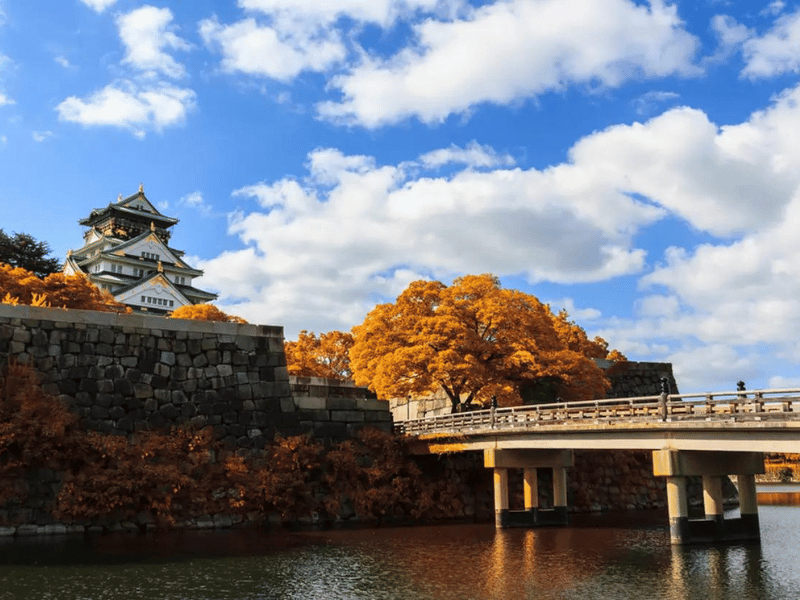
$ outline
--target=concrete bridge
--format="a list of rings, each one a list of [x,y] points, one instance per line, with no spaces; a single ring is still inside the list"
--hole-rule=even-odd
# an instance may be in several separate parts
[[[764,452],[800,453],[800,388],[679,395],[667,395],[561,403],[493,409],[395,422],[394,432],[415,437],[412,447],[416,453],[439,453],[483,450],[485,467],[493,469],[496,522],[498,527],[529,526],[567,523],[567,468],[573,465],[573,450],[652,450],[654,475],[666,477],[671,536],[673,544],[760,539],[754,475],[764,473]],[[692,476],[702,476],[705,519],[689,519],[685,478]],[[723,519],[722,477],[737,475],[741,517]],[[525,511],[511,511],[508,507],[508,469],[523,469]],[[540,467],[553,470],[554,509],[547,511],[538,508],[537,471]]]

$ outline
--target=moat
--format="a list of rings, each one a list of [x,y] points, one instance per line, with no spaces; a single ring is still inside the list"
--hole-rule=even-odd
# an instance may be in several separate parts
[[[779,600],[796,598],[800,587],[800,546],[800,507],[760,506],[762,545],[671,546],[663,512],[610,513],[599,517],[575,515],[572,527],[529,530],[495,530],[493,524],[370,529],[300,533],[243,531],[190,532],[149,535],[111,535],[94,538],[27,538],[0,540],[0,598],[107,599],[218,599],[433,600],[568,599],[613,598]]]

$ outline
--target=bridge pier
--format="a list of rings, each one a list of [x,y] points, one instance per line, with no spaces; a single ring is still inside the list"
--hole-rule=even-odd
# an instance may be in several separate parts
[[[759,541],[760,537],[755,488],[755,474],[764,473],[764,463],[763,452],[687,451],[661,450],[653,452],[654,475],[667,478],[667,495],[670,524],[671,540],[674,545],[728,541]],[[738,475],[741,517],[726,520],[724,516],[722,492],[722,477],[731,474]],[[689,519],[685,478],[690,476],[702,476],[705,518]]]
[[[567,510],[567,481],[566,468],[573,466],[573,452],[569,450],[499,449],[485,449],[484,454],[484,466],[494,470],[495,523],[497,528],[520,527],[532,527],[542,525],[565,525],[568,519]],[[508,471],[512,468],[523,469],[524,502],[525,510],[509,510],[508,485]],[[553,470],[553,489],[554,508],[548,510],[540,509],[538,503],[538,482],[537,477],[539,468],[549,468]]]

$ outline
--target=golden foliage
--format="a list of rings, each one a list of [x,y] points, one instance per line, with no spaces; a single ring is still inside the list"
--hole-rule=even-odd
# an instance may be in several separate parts
[[[8,366],[0,379],[0,504],[11,499],[23,500],[25,496],[25,474],[33,469],[46,468],[57,470],[64,468],[66,458],[75,455],[78,445],[79,433],[77,429],[77,420],[62,402],[43,393],[32,370],[28,366],[12,364]]]
[[[352,375],[350,365],[349,352],[353,344],[353,336],[347,332],[333,331],[321,334],[318,338],[314,333],[303,330],[299,333],[297,341],[284,343],[288,371],[291,376],[320,377],[346,379]]]
[[[242,456],[222,448],[211,427],[198,431],[183,427],[165,431],[142,431],[129,438],[81,430],[66,406],[57,399],[43,394],[33,372],[26,366],[10,366],[0,381],[0,507],[26,500],[27,484],[36,469],[47,468],[59,474],[61,481],[53,506],[48,507],[57,520],[103,523],[126,520],[166,527],[201,515],[228,514],[279,515],[285,523],[318,512],[324,520],[333,520],[346,502],[359,517],[417,519],[455,516],[463,509],[456,482],[447,477],[425,477],[410,457],[404,439],[372,429],[363,429],[356,438],[326,449],[310,436],[278,437],[268,448]]]
[[[66,275],[62,273],[51,274],[43,279],[24,269],[0,263],[0,295],[3,299],[2,303],[53,307],[58,308],[93,310],[108,312],[131,312],[128,307],[116,301],[111,294],[98,288],[83,275]]]
[[[229,315],[222,311],[212,304],[195,304],[182,306],[178,308],[170,314],[170,318],[209,321],[215,321],[239,323],[247,323],[247,321],[237,316]]]
[[[359,431],[355,439],[343,442],[326,455],[328,467],[325,480],[331,491],[329,498],[328,513],[339,512],[342,501],[349,501],[359,516],[381,519],[394,517],[418,519],[450,516],[461,507],[454,483],[443,479],[431,481],[424,477],[416,463],[409,459],[406,439],[368,428]]]
[[[308,436],[295,436],[286,438],[277,437],[274,444],[267,450],[264,466],[255,473],[255,488],[257,503],[257,509],[266,513],[275,511],[285,520],[298,515],[307,515],[322,508],[317,492],[321,464],[323,456],[323,446]]]
[[[535,297],[516,290],[501,289],[498,278],[488,275],[470,275],[456,279],[450,287],[436,281],[413,281],[394,304],[377,305],[367,316],[363,324],[353,329],[355,340],[350,356],[356,384],[367,385],[383,397],[429,393],[441,387],[449,397],[455,411],[459,404],[484,403],[494,394],[501,404],[521,404],[521,386],[546,379],[555,382],[558,396],[568,400],[602,397],[609,383],[591,358],[605,353],[607,345],[603,340],[590,341],[582,329],[569,321],[566,312],[555,315]]]

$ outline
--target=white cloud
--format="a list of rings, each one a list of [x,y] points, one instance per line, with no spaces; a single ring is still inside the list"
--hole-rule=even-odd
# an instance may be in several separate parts
[[[109,84],[84,98],[71,96],[62,101],[56,108],[61,120],[79,123],[86,126],[113,126],[129,130],[142,139],[148,131],[161,131],[165,128],[183,124],[189,112],[195,108],[196,94],[192,89],[178,87],[168,82],[163,76],[177,78],[185,74],[185,68],[168,54],[165,49],[184,50],[190,48],[189,44],[177,36],[172,30],[173,15],[169,9],[145,5],[128,13],[119,15],[116,20],[121,40],[127,51],[122,62],[137,72],[128,79],[122,79]],[[61,65],[69,66],[65,58]]]
[[[324,2],[314,0],[240,0],[239,5],[247,10],[258,11],[268,15],[291,15],[297,20],[309,21],[320,24],[331,24],[343,16],[363,23],[373,23],[387,28],[400,18],[410,16],[417,12],[434,13],[441,15],[452,15],[460,9],[464,3],[458,0],[334,0]]]
[[[761,12],[760,14],[765,15],[778,15],[784,10],[785,6],[785,2],[782,0],[772,0]]]
[[[287,179],[248,186],[233,193],[235,197],[256,199],[261,209],[234,214],[229,229],[249,247],[203,263],[207,284],[222,291],[221,303],[243,301],[231,309],[253,321],[282,318],[288,329],[313,328],[323,315],[336,315],[347,328],[360,320],[376,294],[396,295],[409,280],[426,275],[441,277],[466,272],[522,273],[531,280],[594,281],[639,271],[643,266],[644,252],[631,247],[627,231],[658,218],[662,212],[614,191],[591,192],[554,172],[503,168],[481,173],[468,166],[444,178],[419,175],[426,165],[415,161],[396,166],[378,165],[372,157],[345,155],[335,149],[321,149],[309,154],[309,175],[305,181]],[[461,155],[465,151],[453,147],[443,150],[444,155]],[[484,147],[481,156],[497,156]]]
[[[211,208],[206,202],[201,192],[199,191],[195,191],[180,198],[178,202],[179,205],[190,207],[204,214],[208,214],[211,212]]]
[[[514,166],[514,159],[507,155],[500,155],[493,149],[487,146],[482,146],[473,140],[465,149],[452,145],[448,148],[436,150],[420,156],[420,161],[426,168],[435,168],[450,164],[463,164],[470,167],[479,168],[487,168],[499,166]]]
[[[53,136],[52,131],[44,131],[40,132],[32,132],[32,136],[35,142],[42,142]]]
[[[769,381],[768,388],[775,389],[796,389],[800,387],[800,377],[773,376]]]
[[[660,295],[659,294],[646,296],[636,302],[637,313],[642,316],[656,318],[668,318],[676,316],[679,312],[680,306],[680,302],[678,298],[674,296]]]
[[[167,127],[181,125],[195,104],[195,93],[191,90],[162,84],[151,87],[140,87],[130,82],[119,82],[107,86],[84,99],[72,96],[60,103],[57,108],[60,119],[88,126],[111,126],[129,129],[138,137],[143,137],[148,130],[160,131]]]
[[[735,225],[736,236],[732,239],[708,242],[691,249],[672,247],[665,253],[663,262],[640,279],[643,290],[653,292],[637,302],[637,317],[634,321],[611,324],[604,334],[620,348],[650,351],[657,341],[667,345],[658,352],[662,359],[674,362],[683,390],[693,390],[703,386],[732,386],[739,379],[748,380],[764,373],[775,373],[775,360],[785,360],[789,366],[800,363],[800,265],[797,261],[800,245],[796,230],[800,217],[800,177],[793,172],[800,157],[800,145],[794,136],[800,117],[799,90],[784,92],[768,109],[753,114],[748,122],[719,129],[713,145],[696,141],[703,154],[688,159],[700,162],[696,167],[657,155],[662,167],[667,165],[672,175],[649,173],[653,183],[661,180],[664,190],[654,197],[663,205],[687,217],[692,224],[720,234]],[[750,171],[755,166],[760,174],[748,176],[753,186],[748,194],[736,194],[726,179],[736,180],[735,169]],[[700,180],[716,191],[704,200],[695,198]],[[674,137],[686,137],[685,128],[674,127]],[[711,214],[717,214],[721,227],[713,226]],[[635,184],[639,176],[647,174],[646,169],[630,179]],[[680,204],[675,200],[679,195],[688,201]],[[694,131],[703,131],[698,120]],[[623,168],[617,157],[609,158]],[[616,141],[628,143],[623,137]]]
[[[649,198],[683,218],[695,228],[723,236],[744,232],[781,220],[787,200],[798,183],[798,174],[794,166],[799,146],[791,133],[800,123],[800,112],[794,107],[800,90],[792,90],[767,111],[755,113],[748,122],[734,126],[716,127],[701,111],[684,107],[671,110],[643,124],[611,127],[581,140],[570,151],[570,159],[580,167],[580,177],[587,185],[602,186],[611,185]]]
[[[770,77],[786,73],[795,73],[800,71],[800,10],[791,14],[785,15],[777,19],[773,28],[763,36],[750,38],[743,43],[743,52],[746,64],[742,72],[744,76],[752,78]]]
[[[117,0],[81,0],[81,2],[93,10],[97,12],[103,12],[107,8],[113,5]]]
[[[7,96],[1,93],[0,94],[0,107],[5,106],[3,105],[8,105],[15,104],[13,100]]]
[[[144,6],[116,18],[121,40],[126,47],[126,54],[122,62],[142,71],[159,73],[174,78],[180,77],[186,73],[184,67],[163,50],[165,49],[186,50],[191,46],[170,30],[173,17],[172,12],[167,8],[160,9],[152,6]]]
[[[600,318],[602,314],[600,310],[591,307],[585,308],[577,307],[572,298],[550,299],[539,299],[549,305],[552,311],[557,313],[562,309],[566,310],[569,315],[570,320],[574,321],[586,328],[587,324]]]
[[[743,43],[754,35],[754,32],[747,27],[738,23],[733,17],[726,15],[715,15],[711,21],[711,28],[714,32],[718,41],[718,47],[715,52],[711,55],[704,57],[702,62],[706,65],[721,64],[725,63],[733,53],[739,51]]]
[[[754,353],[742,353],[728,345],[718,344],[710,345],[700,345],[676,352],[669,357],[673,364],[675,377],[680,387],[680,393],[695,393],[713,391],[734,391],[739,380],[749,381],[758,373],[761,357]],[[703,383],[712,384],[713,387],[702,388]]]
[[[60,66],[65,69],[73,68],[73,66],[67,58],[62,55],[54,56],[54,61]]]
[[[651,113],[660,105],[667,103],[671,103],[680,97],[679,93],[667,91],[650,91],[633,100],[633,104],[638,115],[646,115]]]
[[[250,18],[228,26],[223,26],[215,19],[204,20],[200,25],[200,32],[207,45],[220,47],[223,55],[223,68],[230,72],[238,71],[246,74],[269,77],[281,81],[288,81],[304,70],[324,71],[345,58],[346,50],[342,41],[336,32],[321,30],[307,31],[303,29],[283,31],[272,26],[260,25]]]
[[[800,90],[789,89],[742,123],[719,126],[698,110],[680,106],[643,123],[613,126],[587,136],[573,145],[566,162],[542,170],[517,168],[493,148],[474,142],[463,148],[450,146],[392,166],[365,155],[347,155],[335,149],[319,149],[309,154],[307,176],[255,183],[233,192],[240,208],[230,217],[229,232],[239,237],[245,247],[202,263],[206,286],[222,291],[221,304],[252,321],[284,324],[289,336],[304,328],[320,331],[356,325],[376,302],[396,296],[411,279],[485,272],[556,282],[592,282],[641,273],[642,295],[633,318],[625,321],[587,313],[598,333],[630,356],[673,361],[683,392],[725,386],[775,370],[768,361],[800,362],[800,239],[796,231],[800,218],[800,139]],[[651,267],[637,242],[647,226],[667,216],[678,216],[709,241],[690,249],[672,248]]]
[[[482,6],[467,18],[450,22],[430,19],[414,26],[418,46],[406,48],[388,60],[365,56],[361,65],[332,80],[332,85],[342,91],[343,101],[321,103],[318,108],[322,116],[335,120],[375,127],[414,116],[425,122],[441,121],[454,113],[461,113],[480,103],[506,104],[570,86],[614,87],[632,79],[695,74],[699,70],[691,63],[699,44],[697,39],[685,31],[675,6],[654,2],[649,6],[637,5],[626,0],[611,0],[600,3],[590,0],[545,0],[533,3],[526,0],[511,0]]]

